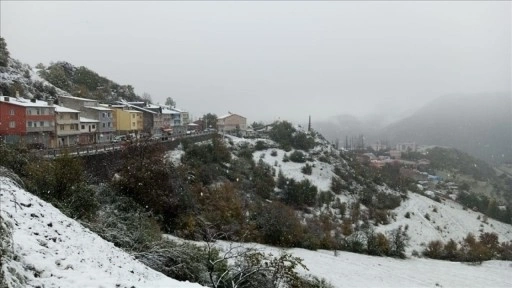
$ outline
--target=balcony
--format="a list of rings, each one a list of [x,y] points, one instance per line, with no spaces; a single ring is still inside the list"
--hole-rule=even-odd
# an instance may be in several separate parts
[[[54,132],[54,127],[52,126],[46,126],[42,127],[26,127],[26,129],[27,133],[40,132]]]

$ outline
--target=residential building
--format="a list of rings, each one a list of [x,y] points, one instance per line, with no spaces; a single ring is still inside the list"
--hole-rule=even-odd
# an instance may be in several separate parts
[[[59,96],[58,100],[60,105],[77,110],[81,111],[81,116],[89,119],[93,119],[99,121],[95,134],[95,143],[106,143],[110,142],[115,134],[115,127],[116,125],[115,120],[113,117],[112,109],[100,105],[98,101],[96,100],[71,96]]]
[[[217,127],[219,132],[228,132],[234,130],[245,130],[247,125],[247,119],[244,117],[234,113],[228,112],[228,114],[217,118]]]
[[[143,122],[143,131],[141,132],[152,135],[157,135],[162,133],[163,125],[163,116],[161,112],[161,108],[156,111],[151,110],[145,102],[128,102],[124,101],[118,101],[119,104],[126,105],[130,109],[142,112]]]
[[[80,111],[65,107],[57,105],[55,105],[55,121],[56,123],[55,128],[55,132],[57,139],[57,147],[67,147],[76,145],[79,143],[80,129]]]
[[[417,151],[417,147],[415,142],[411,142],[409,143],[398,143],[396,146],[396,150],[402,152],[415,152]]]
[[[0,135],[2,142],[14,144],[20,143],[40,145],[46,147],[54,147],[55,120],[55,108],[52,103],[41,101],[34,99],[27,99],[16,97],[0,96]]]
[[[96,134],[98,127],[99,121],[97,120],[84,117],[80,117],[80,133],[79,144],[84,145],[92,144],[96,143]]]
[[[95,138],[96,143],[109,143],[113,138],[116,134],[116,125],[115,120],[112,109],[106,107],[98,106],[87,106],[83,107],[82,114],[84,117],[97,120],[99,121],[98,126],[96,133]]]
[[[178,132],[184,129],[180,128],[183,126],[182,120],[180,112],[170,108],[162,107],[162,114],[164,115],[164,119],[170,118],[168,119],[169,123],[167,126],[167,121],[164,120],[164,130],[166,130],[166,132]]]
[[[395,150],[391,150],[390,149],[389,154],[392,159],[400,159],[401,157],[401,151]]]
[[[137,135],[142,132],[144,127],[143,124],[143,112],[138,111],[133,109],[131,109],[127,106],[123,105],[109,105],[113,109],[113,113],[115,120],[117,133],[121,135],[133,134]]]

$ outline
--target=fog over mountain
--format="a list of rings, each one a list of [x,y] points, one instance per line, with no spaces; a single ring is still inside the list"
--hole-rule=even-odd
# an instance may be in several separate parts
[[[450,146],[467,152],[476,157],[494,164],[507,162],[512,160],[512,95],[508,93],[482,93],[480,94],[457,94],[442,96],[430,102],[416,111],[411,115],[388,125],[384,125],[386,119],[377,117],[360,120],[353,116],[343,115],[332,117],[330,121],[315,123],[318,130],[325,134],[327,138],[332,140],[337,139],[343,140],[347,136],[364,134],[368,146],[378,140],[388,140],[391,145],[401,142],[415,142],[421,145],[433,145]]]

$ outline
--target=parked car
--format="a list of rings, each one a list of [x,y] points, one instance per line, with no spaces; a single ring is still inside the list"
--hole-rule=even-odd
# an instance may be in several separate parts
[[[116,136],[112,138],[111,143],[118,143],[123,142],[127,140],[127,137],[124,135],[118,135],[120,136]]]

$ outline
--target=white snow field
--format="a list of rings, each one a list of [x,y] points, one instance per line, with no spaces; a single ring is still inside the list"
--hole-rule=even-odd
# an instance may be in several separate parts
[[[435,240],[440,240],[446,242],[452,239],[459,243],[469,232],[473,233],[476,237],[482,232],[493,232],[497,234],[500,242],[505,242],[512,241],[512,225],[507,224],[490,218],[484,222],[484,214],[467,209],[464,211],[463,206],[449,199],[443,200],[439,203],[427,197],[413,193],[408,194],[409,199],[402,202],[400,206],[393,210],[396,215],[396,220],[387,225],[377,227],[376,231],[384,232],[392,230],[400,226],[404,227],[408,224],[408,230],[407,232],[410,237],[409,246],[406,250],[410,253],[415,250],[421,253],[429,242]],[[411,218],[404,217],[408,211]],[[426,217],[427,213],[430,220]]]
[[[0,216],[12,234],[10,253],[2,261],[2,270],[8,287],[185,287],[203,287],[197,284],[177,281],[147,267],[111,243],[104,240],[75,221],[62,214],[58,209],[20,188],[12,180],[0,176]]]
[[[402,260],[390,258],[370,256],[340,251],[336,257],[332,251],[312,251],[301,249],[292,249],[288,252],[304,259],[303,263],[309,268],[308,273],[325,278],[336,287],[470,287],[512,287],[512,261],[491,261],[485,262],[481,265],[473,265],[456,262],[452,262],[428,259],[421,259],[415,258]]]

